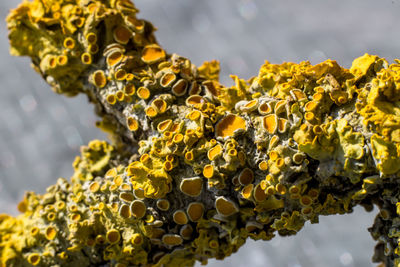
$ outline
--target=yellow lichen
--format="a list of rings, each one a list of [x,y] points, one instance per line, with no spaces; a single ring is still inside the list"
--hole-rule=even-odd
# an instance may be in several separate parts
[[[224,138],[234,136],[235,133],[242,130],[246,130],[246,121],[242,118],[239,116],[233,114],[229,114],[220,121],[217,124],[215,128],[217,138],[218,137],[222,137]]]
[[[70,182],[61,178],[42,195],[28,193],[18,206],[21,216],[15,217],[0,215],[0,266],[67,265],[95,266],[101,264],[112,264],[119,266],[192,266],[196,259],[223,258],[237,250],[249,238],[270,240],[275,234],[290,235],[299,231],[306,221],[317,222],[320,215],[349,213],[358,203],[370,210],[374,202],[381,210],[370,232],[380,241],[375,258],[391,266],[400,265],[400,254],[397,245],[400,238],[396,225],[400,200],[396,191],[400,162],[400,60],[390,65],[386,60],[367,54],[355,60],[350,69],[341,68],[336,61],[328,60],[314,66],[310,62],[274,64],[265,62],[257,76],[246,81],[232,74],[234,86],[226,87],[218,81],[219,65],[217,61],[206,62],[197,69],[187,58],[165,52],[157,43],[153,33],[155,27],[148,22],[136,18],[137,8],[127,0],[109,1],[68,1],[35,0],[25,2],[11,13],[7,20],[12,54],[31,56],[35,67],[57,92],[72,96],[80,92],[87,94],[102,118],[96,125],[111,134],[112,145],[96,140],[83,147],[73,166],[75,171]]]
[[[155,44],[145,46],[142,52],[142,56],[141,58],[144,62],[148,64],[152,64],[164,59],[166,55],[164,50],[162,48]]]
[[[143,217],[145,215],[146,211],[146,207],[142,200],[136,200],[132,202],[130,206],[132,215],[137,218],[139,219]]]
[[[188,205],[187,210],[188,217],[192,222],[196,222],[200,220],[202,218],[204,211],[204,205],[201,203],[197,202],[193,202]]]
[[[221,196],[222,197],[218,197],[215,202],[215,206],[218,213],[224,216],[230,216],[239,212],[239,209],[236,203],[233,202],[233,201]]]
[[[193,177],[195,178],[186,178],[181,181],[180,186],[180,190],[185,194],[192,197],[196,197],[199,196],[202,190],[202,187],[203,183],[202,178],[198,177]]]

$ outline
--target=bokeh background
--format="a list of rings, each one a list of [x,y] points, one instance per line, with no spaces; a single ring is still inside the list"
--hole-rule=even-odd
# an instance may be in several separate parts
[[[233,84],[228,74],[235,74],[247,79],[257,74],[259,68],[266,59],[273,63],[309,60],[314,64],[329,58],[337,60],[344,67],[350,67],[353,59],[366,53],[377,54],[391,61],[400,55],[400,36],[398,32],[400,4],[399,0],[279,0],[135,0],[136,5],[142,11],[138,16],[153,22],[158,28],[158,40],[167,51],[177,53],[191,59],[194,64],[199,65],[206,60],[219,59],[222,67],[221,82],[226,85]],[[54,94],[50,89],[31,68],[27,58],[16,58],[9,56],[6,24],[4,20],[10,8],[16,7],[20,0],[0,0],[0,213],[17,214],[16,205],[26,190],[44,193],[47,186],[55,182],[58,177],[70,177],[72,173],[71,165],[81,146],[96,138],[105,139],[105,135],[94,127],[96,118],[84,95],[70,99]],[[306,226],[296,237],[277,238],[269,242],[250,241],[237,253],[223,261],[210,260],[209,266],[318,267],[334,267],[338,266],[361,267],[377,266],[371,263],[374,243],[366,229],[372,225],[376,210],[367,214],[362,208],[356,208],[352,215],[321,217],[320,224]]]

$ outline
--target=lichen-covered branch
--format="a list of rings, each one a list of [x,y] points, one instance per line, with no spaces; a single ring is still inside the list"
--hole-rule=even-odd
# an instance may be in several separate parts
[[[108,264],[115,266],[192,266],[196,260],[206,264],[208,258],[222,259],[237,251],[248,238],[270,240],[277,234],[292,235],[300,231],[306,221],[317,224],[319,215],[350,213],[355,205],[363,205],[368,211],[375,205],[381,209],[370,232],[378,242],[373,260],[391,266],[400,266],[399,238],[400,108],[400,61],[390,64],[381,58],[367,54],[355,60],[350,70],[341,67],[331,59],[314,66],[308,62],[276,64],[265,63],[257,76],[247,81],[232,75],[235,86],[225,87],[218,82],[219,66],[215,60],[196,67],[187,59],[164,51],[156,42],[151,24],[136,17],[137,9],[127,0],[35,0],[21,4],[7,18],[12,54],[30,56],[35,68],[56,92],[71,96],[85,92],[102,119],[97,125],[111,134],[113,145],[97,140],[82,148],[82,154],[73,164],[75,172],[70,182],[61,178],[42,195],[29,192],[18,207],[22,214],[17,217],[0,215],[0,265],[5,266],[89,266]]]

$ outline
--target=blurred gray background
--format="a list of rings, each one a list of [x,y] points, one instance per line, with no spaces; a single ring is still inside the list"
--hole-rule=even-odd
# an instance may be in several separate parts
[[[257,74],[259,68],[266,59],[273,63],[310,60],[314,65],[328,58],[337,60],[343,67],[350,67],[353,59],[366,53],[377,54],[391,61],[399,56],[400,38],[398,30],[400,6],[400,0],[267,0],[136,0],[135,4],[141,11],[139,17],[149,20],[158,27],[157,40],[170,52],[174,52],[189,58],[198,66],[205,60],[219,59],[222,67],[221,82],[226,85],[232,84],[228,74],[235,74],[247,79]],[[92,106],[88,105],[85,97],[81,96],[70,99],[54,94],[50,89],[31,68],[27,58],[17,58],[9,56],[6,26],[4,20],[10,8],[16,7],[20,0],[0,0],[0,196],[0,213],[17,214],[16,205],[27,189],[41,193],[59,177],[69,178],[73,171],[71,165],[81,146],[96,138],[105,139],[105,135],[93,126],[96,120]],[[318,225],[307,225],[297,236],[286,238],[278,237],[269,242],[250,241],[237,253],[223,261],[210,260],[209,266],[318,267],[344,266],[357,267],[375,266],[370,261],[373,251],[374,243],[366,229],[372,224],[376,209],[370,214],[358,207],[352,215],[321,217]]]

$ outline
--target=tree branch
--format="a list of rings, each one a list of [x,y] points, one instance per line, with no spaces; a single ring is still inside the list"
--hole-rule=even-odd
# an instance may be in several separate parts
[[[335,61],[329,60],[314,66],[308,62],[275,64],[265,63],[257,76],[247,81],[232,75],[235,85],[227,88],[218,82],[219,66],[217,61],[207,62],[197,68],[187,59],[164,51],[157,43],[153,34],[154,28],[150,23],[136,18],[137,9],[128,1],[119,0],[99,1],[34,0],[22,4],[11,12],[7,20],[12,54],[30,56],[35,68],[56,92],[70,96],[83,92],[96,107],[96,112],[103,119],[97,126],[110,133],[113,144],[95,140],[85,146],[73,164],[75,172],[70,182],[61,178],[42,195],[29,192],[18,206],[22,213],[19,217],[0,216],[0,263],[5,266],[89,266],[107,264],[118,266],[144,265],[155,266],[192,266],[196,260],[206,264],[208,258],[222,259],[237,251],[247,238],[270,240],[276,235],[295,235],[307,221],[317,224],[319,215],[350,213],[355,205],[362,205],[369,211],[375,204],[381,209],[370,231],[374,239],[379,240],[373,260],[391,266],[400,266],[398,246],[398,180],[400,169],[400,61],[390,65],[384,59],[366,54],[354,61],[350,69],[341,68]]]

